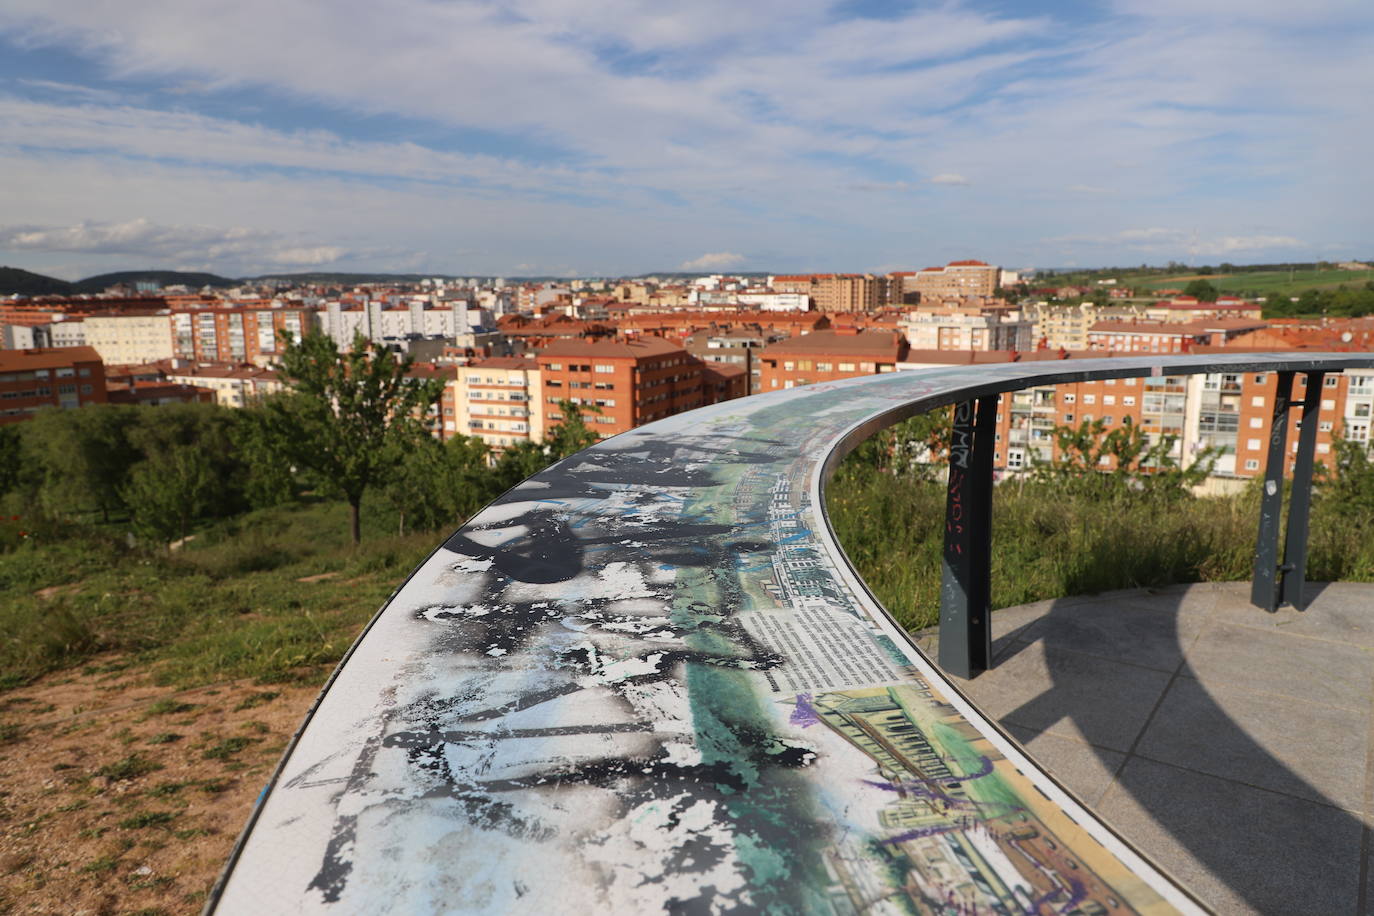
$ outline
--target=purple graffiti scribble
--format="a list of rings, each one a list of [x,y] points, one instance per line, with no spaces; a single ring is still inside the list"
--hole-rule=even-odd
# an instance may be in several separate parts
[[[821,722],[821,718],[812,704],[812,695],[807,693],[797,695],[795,707],[789,719],[789,723],[804,729]]]
[[[958,831],[968,825],[962,823],[966,818],[961,818],[959,823],[926,827],[904,832],[881,840],[885,844],[895,844],[908,841]]]

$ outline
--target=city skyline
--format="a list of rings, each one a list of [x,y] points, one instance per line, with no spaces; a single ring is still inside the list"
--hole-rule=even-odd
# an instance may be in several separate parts
[[[667,270],[890,271],[974,256],[1010,267],[1335,260],[1369,256],[1374,193],[1362,156],[1374,134],[1365,110],[1374,75],[1374,7],[1344,0],[1308,4],[1195,2],[905,4],[888,2],[699,4],[678,11],[620,0],[591,5],[539,0],[503,4],[406,2],[321,8],[297,1],[213,9],[135,1],[115,7],[10,0],[0,13],[0,262],[68,279],[127,268],[207,270],[230,276],[311,270],[507,275],[631,275]]]

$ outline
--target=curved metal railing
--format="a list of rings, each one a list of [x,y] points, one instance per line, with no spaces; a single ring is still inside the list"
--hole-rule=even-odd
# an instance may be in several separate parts
[[[214,912],[652,912],[1197,912],[1201,906],[1049,777],[916,648],[854,575],[825,519],[821,487],[842,456],[876,430],[937,406],[960,403],[953,479],[962,525],[947,548],[941,639],[972,673],[986,665],[986,563],[978,564],[987,511],[975,492],[990,457],[989,419],[998,393],[1029,386],[1096,379],[1209,372],[1315,372],[1374,367],[1371,354],[1284,354],[1200,357],[1145,357],[971,366],[876,376],[764,394],[679,415],[606,440],[522,483],[479,513],[420,566],[374,618],[330,680],[266,790],[208,906]]]

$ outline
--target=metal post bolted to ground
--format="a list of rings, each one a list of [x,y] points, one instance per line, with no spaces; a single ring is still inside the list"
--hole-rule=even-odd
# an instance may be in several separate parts
[[[1306,385],[1297,453],[1294,467],[1284,548],[1284,563],[1280,570],[1281,593],[1279,603],[1289,604],[1299,610],[1305,610],[1304,592],[1312,482],[1315,448],[1325,372],[1311,372],[1306,374]]]
[[[1277,381],[1273,405],[1269,446],[1267,455],[1251,593],[1251,603],[1274,612],[1278,607],[1280,595],[1279,564],[1279,535],[1282,512],[1284,468],[1290,401],[1294,373],[1290,371],[1277,372]]]
[[[939,662],[943,669],[963,678],[971,678],[991,667],[990,586],[991,511],[996,412],[1000,396],[995,394],[956,404],[951,437],[941,592]]]

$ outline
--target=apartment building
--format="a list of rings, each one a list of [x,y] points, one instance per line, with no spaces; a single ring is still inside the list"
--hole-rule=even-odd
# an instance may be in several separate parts
[[[104,363],[113,365],[146,363],[171,358],[175,352],[169,310],[130,310],[89,314],[83,321],[84,336],[87,345],[95,349]]]
[[[791,388],[795,386],[894,371],[907,354],[909,347],[904,337],[899,333],[877,330],[863,330],[854,327],[828,331],[817,331],[802,337],[790,338],[769,344],[757,356],[760,367],[760,391]]]
[[[787,339],[787,334],[774,330],[770,331],[757,326],[751,327],[744,326],[736,328],[726,328],[697,331],[684,340],[685,350],[708,366],[732,365],[739,368],[743,374],[745,388],[743,395],[756,393],[761,390],[761,369],[757,357],[763,347],[777,341]]]
[[[542,441],[545,430],[545,405],[542,398],[541,371],[536,359],[523,357],[495,357],[475,361],[457,368],[455,377],[448,382],[440,406],[442,439],[463,435],[478,437],[495,451],[526,441]]]
[[[921,350],[1030,350],[1034,344],[1034,321],[1018,308],[996,300],[965,299],[924,301],[901,317],[900,327],[911,348]]]
[[[943,267],[928,267],[916,272],[911,284],[913,291],[919,293],[921,300],[958,298],[968,296],[991,297],[998,286],[999,268],[978,260],[961,260],[951,262]]]
[[[878,278],[868,274],[807,274],[774,276],[772,283],[774,292],[802,294],[809,296],[816,310],[826,312],[865,312],[875,310],[880,306],[881,283]]]
[[[1128,322],[1147,317],[1143,306],[1128,304],[1115,304],[1100,306],[1086,301],[1075,304],[1055,304],[1039,301],[1022,307],[1033,323],[1033,336],[1036,346],[1050,349],[1085,350],[1089,348],[1089,331],[1100,321]]]
[[[1091,350],[1102,350],[1112,353],[1187,353],[1200,346],[1221,345],[1238,337],[1265,328],[1265,322],[1246,319],[1223,318],[1190,323],[1168,322],[1143,320],[1121,321],[1101,321],[1094,323],[1088,332],[1088,345]]]
[[[87,404],[107,402],[107,397],[103,363],[97,351],[91,346],[16,350],[0,351],[0,424],[16,423],[31,418],[37,411],[46,408],[73,409]]]
[[[265,303],[261,306],[220,306],[174,309],[171,315],[174,356],[195,362],[251,363],[261,366],[267,366],[281,354],[288,339],[299,340],[308,333],[321,330],[322,324],[319,309],[303,306],[289,307],[279,303]]]
[[[167,382],[213,391],[215,403],[222,406],[237,408],[245,406],[269,394],[282,390],[284,386],[274,370],[245,364],[227,364],[197,363],[170,368],[166,373]]]
[[[701,363],[680,346],[655,336],[603,341],[561,340],[546,345],[536,356],[542,376],[542,396],[546,428],[559,424],[563,419],[558,403],[563,400],[597,409],[585,415],[586,424],[604,437],[629,430],[637,426],[704,405]]]

